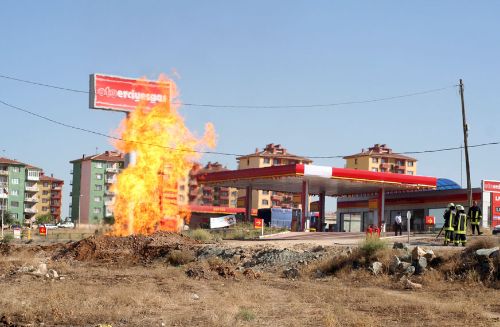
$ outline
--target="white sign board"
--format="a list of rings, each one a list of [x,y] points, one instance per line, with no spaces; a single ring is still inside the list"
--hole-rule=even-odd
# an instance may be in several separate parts
[[[15,239],[21,239],[21,229],[17,228],[16,227],[13,231],[14,240]]]
[[[211,218],[210,219],[210,227],[211,229],[218,228],[222,228],[237,224],[236,223],[236,219],[235,215],[229,215],[221,217]]]

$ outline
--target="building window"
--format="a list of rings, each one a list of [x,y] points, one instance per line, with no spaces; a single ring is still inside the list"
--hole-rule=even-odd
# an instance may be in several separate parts
[[[49,185],[49,183],[48,182],[44,182],[43,185],[43,187],[48,187]]]
[[[17,201],[11,201],[11,207],[16,208],[20,207],[19,206],[19,202]]]
[[[43,198],[42,201],[42,203],[48,203],[48,199],[47,198]]]
[[[404,174],[404,170],[398,169],[397,172],[399,174]]]
[[[373,173],[374,172],[378,172],[378,168],[372,168]]]
[[[408,161],[407,164],[409,167],[413,167],[414,166],[414,162],[412,161]]]
[[[103,186],[98,184],[95,185],[95,190],[98,191],[102,191]]]
[[[102,200],[100,196],[95,196],[94,198],[94,202],[101,202],[101,200]]]
[[[269,191],[262,191],[262,195],[269,195]]]
[[[41,193],[44,195],[48,195],[49,191],[45,190]]]
[[[381,168],[381,172],[385,172],[388,170],[385,168]]]
[[[236,206],[237,204],[237,200],[231,200],[231,206]]]
[[[184,195],[179,195],[179,201],[184,201],[185,198]]]
[[[404,162],[400,160],[397,160],[396,163],[396,165],[401,166],[405,165],[404,164]]]
[[[234,198],[235,197],[238,195],[238,191],[232,191],[231,194]]]
[[[102,180],[103,176],[102,174],[96,174],[96,179],[98,180]]]
[[[265,164],[269,164],[270,162],[270,158],[267,158],[267,157],[263,159],[263,161]]]
[[[407,171],[408,176],[409,175],[413,175],[414,174],[413,171]]]
[[[11,190],[10,193],[12,196],[18,196],[18,190]]]
[[[94,214],[100,214],[101,212],[101,208],[94,208],[93,211]]]
[[[378,163],[378,158],[372,158],[372,163]]]
[[[354,164],[357,164],[358,163],[358,159],[356,157],[354,160]]]
[[[268,200],[264,199],[263,201],[262,199],[262,205],[268,205]]]
[[[12,167],[12,172],[17,173],[21,170],[20,169],[19,167]]]
[[[96,162],[95,165],[96,168],[103,168],[103,166],[102,162]]]
[[[15,185],[18,185],[19,183],[19,178],[13,178],[12,180],[11,178],[11,183]]]
[[[47,207],[42,207],[42,211],[48,211],[49,208]]]
[[[275,165],[279,165],[279,161],[280,163],[279,159],[273,159],[273,164]]]
[[[381,158],[381,163],[387,163],[388,161],[388,159],[386,158]]]
[[[184,191],[185,189],[185,185],[180,185],[179,189],[180,191]]]

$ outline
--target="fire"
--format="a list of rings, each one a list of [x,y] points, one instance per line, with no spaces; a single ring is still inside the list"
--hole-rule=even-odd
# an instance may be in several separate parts
[[[186,180],[194,161],[201,156],[193,150],[206,146],[213,148],[215,144],[215,130],[211,123],[206,123],[204,136],[199,139],[194,136],[185,125],[183,117],[178,112],[179,107],[177,99],[173,105],[172,101],[155,105],[152,109],[147,108],[143,102],[121,122],[118,132],[120,138],[127,141],[115,141],[115,148],[136,158],[132,163],[118,175],[117,182],[112,186],[112,190],[115,194],[115,202],[113,208],[115,221],[113,235],[149,234],[161,230],[178,232],[182,228],[184,221],[188,222],[190,215],[189,208],[179,206],[177,202],[178,196],[178,182]],[[176,99],[177,91],[175,84],[172,80],[161,78],[160,82],[165,83],[164,94],[173,95],[168,98]]]

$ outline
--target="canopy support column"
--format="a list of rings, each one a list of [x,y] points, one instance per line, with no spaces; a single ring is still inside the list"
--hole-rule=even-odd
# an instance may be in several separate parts
[[[246,222],[250,222],[252,221],[251,217],[252,207],[252,194],[253,190],[251,186],[247,186],[246,189],[246,193],[245,198],[246,196],[245,207],[245,220]]]
[[[317,225],[317,231],[324,232],[325,215],[325,192],[320,192],[319,197],[319,215]]]
[[[378,203],[377,207],[378,211],[378,220],[377,225],[380,229],[382,227],[382,223],[385,219],[384,220],[385,206],[385,192],[384,188],[380,188],[378,194]]]
[[[301,202],[302,208],[301,227],[301,231],[305,231],[308,227],[308,220],[310,216],[309,209],[309,183],[307,180],[303,180],[302,185]]]

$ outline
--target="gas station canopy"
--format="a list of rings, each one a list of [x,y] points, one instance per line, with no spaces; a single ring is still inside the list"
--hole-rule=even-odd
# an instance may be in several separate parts
[[[242,189],[249,187],[253,189],[275,191],[291,193],[301,193],[303,189],[303,183],[307,181],[309,194],[324,194],[328,196],[342,196],[358,194],[378,193],[382,189],[385,193],[398,191],[411,190],[435,189],[437,184],[437,178],[422,176],[418,176],[381,172],[374,172],[361,170],[312,165],[294,164],[290,165],[274,166],[269,167],[222,171],[202,174],[198,176],[199,182],[206,185],[232,187]]]

